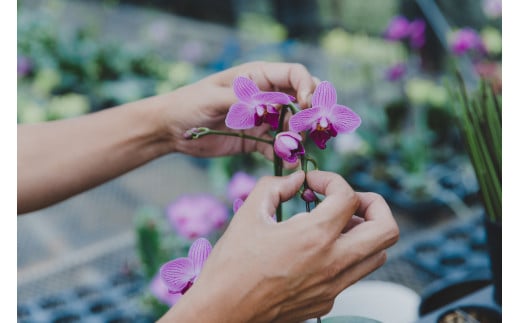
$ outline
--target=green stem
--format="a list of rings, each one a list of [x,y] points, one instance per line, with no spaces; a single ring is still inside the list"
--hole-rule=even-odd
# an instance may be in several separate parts
[[[274,175],[277,176],[282,176],[283,170],[283,162],[281,158],[273,151],[274,159]],[[276,134],[277,134],[283,131],[284,121],[287,110],[285,107],[281,109],[278,125],[278,129],[277,127]],[[276,210],[276,218],[277,222],[281,222],[282,220],[282,203],[279,203],[279,204]]]
[[[198,139],[204,136],[209,135],[217,135],[232,136],[247,139],[253,140],[273,145],[273,140],[258,137],[245,134],[241,132],[222,131],[201,127],[202,128],[197,128],[190,130],[190,133],[186,133],[189,139]]]
[[[285,105],[285,106],[289,108],[293,114],[295,114],[299,112],[300,110],[294,103],[290,102],[289,104]]]

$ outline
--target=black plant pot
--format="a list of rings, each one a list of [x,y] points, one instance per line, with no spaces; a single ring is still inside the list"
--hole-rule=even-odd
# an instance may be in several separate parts
[[[501,306],[502,302],[502,226],[501,222],[493,222],[486,218],[484,222],[485,226],[486,236],[487,243],[490,260],[490,267],[492,275],[492,280],[494,288],[493,295],[494,300],[497,304]]]

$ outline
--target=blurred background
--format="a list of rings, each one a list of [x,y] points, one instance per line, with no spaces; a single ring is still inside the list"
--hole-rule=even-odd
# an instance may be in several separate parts
[[[491,94],[502,95],[502,9],[500,0],[308,0],[220,1],[198,0],[97,0],[67,1],[19,0],[17,4],[17,120],[18,124],[70,118],[172,90],[234,65],[253,60],[302,62],[318,79],[332,81],[338,92],[338,102],[348,106],[361,116],[363,123],[356,133],[334,137],[327,152],[308,148],[322,169],[339,172],[358,190],[379,192],[389,201],[401,231],[401,240],[389,251],[389,263],[365,279],[395,282],[423,296],[433,283],[451,277],[473,275],[488,281],[490,266],[482,221],[484,209],[478,182],[457,118],[455,70],[460,72],[469,92],[478,88],[480,79],[489,81]],[[209,193],[224,201],[227,182],[239,169],[258,177],[271,171],[262,159],[254,155],[209,159],[172,155],[161,158],[101,186],[57,205],[17,218],[18,322],[119,322],[152,321],[163,309],[149,292],[150,275],[144,273],[142,238],[155,233],[144,230],[151,224],[170,240],[164,244],[175,247],[168,258],[185,251],[189,241],[164,223],[167,206],[184,194]]]

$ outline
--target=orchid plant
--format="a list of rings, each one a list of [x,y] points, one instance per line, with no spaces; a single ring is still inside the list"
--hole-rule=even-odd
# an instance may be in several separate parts
[[[301,168],[307,172],[309,162],[317,169],[316,161],[306,153],[304,139],[308,136],[319,149],[326,149],[328,141],[339,134],[353,132],[360,126],[362,118],[347,106],[338,104],[336,90],[330,82],[324,81],[318,84],[312,97],[311,108],[301,110],[295,102],[295,98],[285,93],[262,91],[250,78],[239,76],[233,81],[233,89],[238,101],[231,106],[224,122],[230,131],[219,131],[203,127],[189,129],[185,133],[186,140],[194,140],[209,135],[237,136],[247,140],[256,140],[272,145],[274,153],[274,175],[282,176],[283,162],[294,163],[300,161]],[[159,274],[163,284],[169,291],[168,305],[173,305],[195,282],[211,250],[211,243],[198,232],[190,235],[191,238],[198,237],[189,249],[188,256],[168,261],[160,267]],[[256,178],[243,172],[237,172],[231,180],[228,191],[228,197],[232,202],[234,213],[239,209],[256,183]],[[254,128],[267,123],[272,131],[272,140],[243,134],[242,130]],[[306,210],[310,211],[311,203],[319,204],[319,197],[304,183],[299,195],[306,204]],[[169,213],[174,215],[170,218],[179,228],[186,220],[183,210],[184,206],[177,203],[169,208]],[[226,219],[223,211],[217,207],[212,209],[219,214],[206,218],[200,215],[200,221],[208,221],[212,225],[221,225]],[[273,221],[282,222],[281,204],[273,217]],[[288,120],[288,129],[284,129],[287,112],[292,114]],[[185,201],[193,208],[194,201]],[[203,210],[196,214],[209,214]],[[208,228],[203,226],[204,231]]]

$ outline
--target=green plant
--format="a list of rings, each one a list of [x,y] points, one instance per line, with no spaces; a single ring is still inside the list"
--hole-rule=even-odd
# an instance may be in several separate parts
[[[496,223],[501,222],[502,212],[502,103],[501,95],[494,92],[490,84],[486,81],[481,81],[477,91],[468,94],[464,80],[459,72],[456,72],[458,87],[453,94],[456,99],[454,103],[462,135],[465,141],[467,151],[474,169],[480,187],[480,191],[486,213],[489,220]]]

